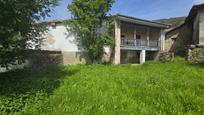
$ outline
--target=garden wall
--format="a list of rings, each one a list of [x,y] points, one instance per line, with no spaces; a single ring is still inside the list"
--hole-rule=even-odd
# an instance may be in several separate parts
[[[174,60],[174,56],[175,56],[174,52],[166,52],[160,51],[156,53],[155,54],[155,60],[160,61],[170,61]]]
[[[199,46],[191,45],[187,47],[187,57],[186,57],[188,61],[190,61],[203,62],[204,60],[204,46]]]
[[[29,68],[33,69],[38,68],[45,68],[51,65],[54,65],[63,64],[63,57],[61,52],[59,51],[42,51],[31,50],[27,51],[28,55],[26,56],[28,56],[24,63],[23,64],[9,65],[8,70],[4,67],[0,67],[0,72],[5,72],[9,70],[11,70],[27,68],[29,69]]]
[[[31,68],[43,68],[48,66],[53,65],[63,64],[63,57],[62,52],[58,51],[30,51],[28,57],[27,62],[28,60],[28,65],[27,63],[26,67]]]
[[[28,55],[26,56],[28,56],[24,63],[19,65],[20,64],[12,65],[11,65],[7,68],[10,70],[21,69],[26,68],[30,69],[29,68],[33,69],[38,68],[45,68],[51,65],[66,65],[81,64],[85,64],[89,62],[89,60],[87,54],[88,53],[82,52],[66,52],[56,51],[38,50],[31,50],[27,51]],[[111,62],[113,59],[113,53],[110,48],[105,48],[105,53],[102,59],[102,62]],[[6,72],[7,70],[6,68],[2,67],[0,67],[0,72]]]

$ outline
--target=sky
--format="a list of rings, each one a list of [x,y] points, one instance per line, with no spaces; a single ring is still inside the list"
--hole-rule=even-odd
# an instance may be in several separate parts
[[[115,0],[115,2],[112,7],[110,12],[108,12],[112,15],[119,13],[119,14],[136,17],[137,18],[152,20],[159,19],[176,17],[185,16],[187,16],[189,12],[193,5],[198,4],[204,3],[204,0]],[[71,15],[66,6],[72,2],[72,0],[61,0],[58,6],[54,8],[51,14],[51,17],[44,19],[47,20],[59,20],[70,19],[71,17]]]

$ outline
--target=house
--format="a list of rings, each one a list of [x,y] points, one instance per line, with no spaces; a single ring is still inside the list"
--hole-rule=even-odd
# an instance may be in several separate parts
[[[136,18],[122,15],[116,15],[115,30],[115,57],[114,63],[116,64],[133,63],[144,63],[146,59],[149,60],[154,60],[158,52],[163,51],[164,51],[165,47],[165,34],[164,30],[169,27],[168,25],[151,21]]]
[[[155,59],[157,53],[165,50],[165,34],[164,30],[169,27],[168,25],[156,22],[136,18],[122,15],[117,15],[113,16],[115,20],[115,48],[114,50],[107,47],[105,47],[106,55],[104,56],[106,61],[111,59],[109,58],[114,57],[114,59],[113,63],[115,64],[138,63],[144,63],[146,59],[151,60]],[[87,59],[86,53],[82,51],[80,47],[76,42],[74,36],[70,33],[67,30],[62,21],[53,21],[51,22],[47,22],[43,24],[46,24],[49,28],[49,29],[45,36],[46,36],[46,39],[43,46],[42,45],[42,50],[57,51],[61,51],[63,56],[63,64],[67,65],[68,64],[77,64],[86,63]]]

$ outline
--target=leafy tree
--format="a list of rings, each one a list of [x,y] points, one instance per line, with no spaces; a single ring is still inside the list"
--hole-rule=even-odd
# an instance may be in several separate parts
[[[73,0],[71,4],[67,6],[72,15],[72,20],[67,22],[68,31],[72,32],[76,38],[76,40],[83,49],[83,50],[87,52],[91,63],[99,63],[104,53],[104,46],[107,45],[112,45],[114,40],[110,35],[108,29],[110,28],[103,28],[106,27],[111,27],[112,22],[112,18],[107,18],[107,14],[111,7],[114,2],[114,0]]]
[[[0,0],[0,65],[3,66],[8,67],[8,64],[15,64],[16,62],[21,63],[23,62],[26,56],[26,50],[32,48],[39,48],[41,41],[40,33],[46,28],[37,25],[37,27],[34,23],[42,18],[49,16],[49,12],[51,12],[51,8],[57,5],[58,1],[59,0]]]

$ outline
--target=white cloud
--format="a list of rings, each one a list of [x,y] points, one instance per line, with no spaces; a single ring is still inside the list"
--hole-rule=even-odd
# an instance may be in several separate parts
[[[194,0],[194,4],[203,4],[204,2],[204,0]]]

